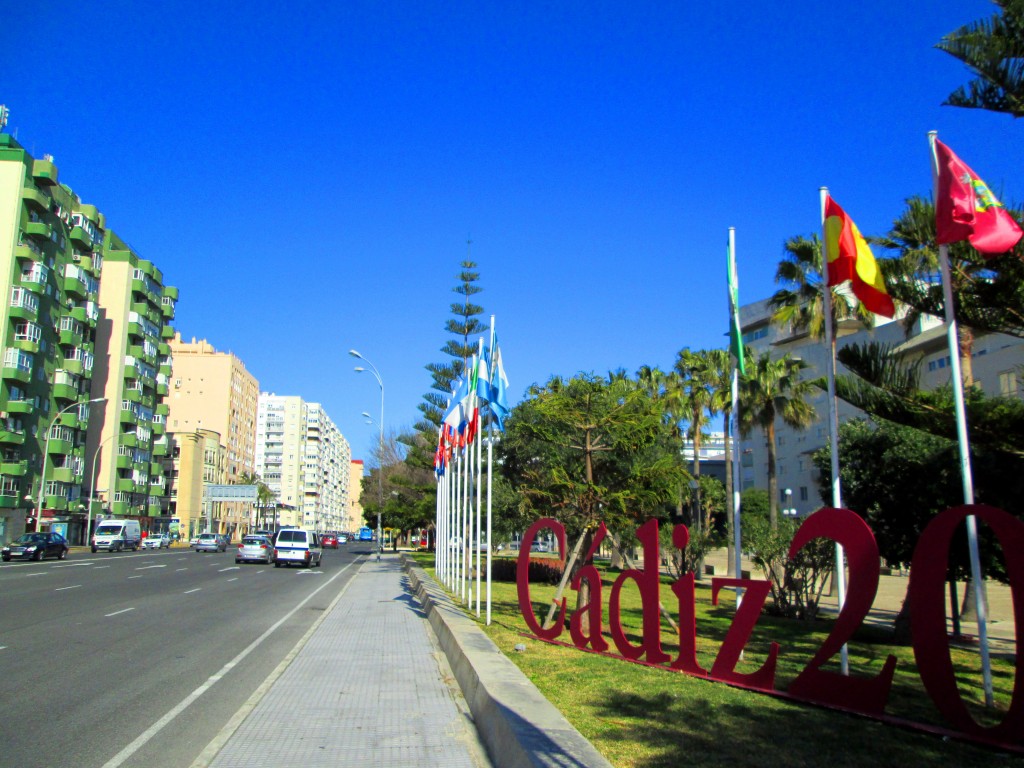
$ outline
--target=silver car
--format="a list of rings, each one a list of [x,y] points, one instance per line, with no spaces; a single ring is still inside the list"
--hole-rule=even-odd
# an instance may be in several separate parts
[[[200,535],[194,548],[196,552],[221,552],[226,551],[226,544],[220,535],[212,533],[204,533]]]
[[[236,564],[244,562],[255,562],[272,563],[274,559],[274,548],[272,542],[264,536],[248,535],[243,537],[242,541],[238,546],[235,559]]]

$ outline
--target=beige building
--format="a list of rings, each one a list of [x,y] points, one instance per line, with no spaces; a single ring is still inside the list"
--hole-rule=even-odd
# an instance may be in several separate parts
[[[165,473],[168,479],[168,506],[166,514],[171,520],[171,531],[177,530],[182,539],[187,541],[205,531],[221,531],[226,523],[222,502],[205,502],[203,494],[204,484],[217,484],[222,476],[225,459],[218,433],[203,429],[179,433],[168,433],[169,455],[164,461]]]
[[[258,382],[238,357],[229,352],[219,352],[205,340],[186,342],[176,333],[169,346],[174,361],[169,384],[167,426],[169,431],[178,435],[189,432],[216,433],[219,437],[219,466],[211,467],[210,478],[204,477],[206,484],[237,484],[255,471],[255,430],[259,392]],[[218,503],[219,513],[217,531],[237,536],[247,531],[251,523],[252,505],[244,503]]]
[[[344,525],[344,530],[354,533],[365,524],[363,509],[361,504],[362,484],[365,469],[363,460],[353,459],[350,463],[349,496],[349,501],[346,521]]]

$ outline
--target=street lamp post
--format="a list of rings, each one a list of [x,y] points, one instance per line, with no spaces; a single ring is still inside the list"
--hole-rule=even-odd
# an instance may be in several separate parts
[[[48,456],[48,450],[53,427],[62,415],[76,407],[80,407],[83,404],[79,402],[74,402],[57,412],[47,429],[47,435],[45,440],[40,473],[40,483],[36,513],[35,532],[41,531],[41,521],[44,501],[46,464]],[[96,398],[86,401],[86,405],[103,402],[108,398],[103,397],[101,398]]]
[[[384,386],[382,378],[374,365],[354,349],[350,349],[348,354],[364,361],[369,367],[370,372],[374,375],[379,385],[381,394],[381,402],[379,426],[379,463],[378,470],[379,504],[377,518],[377,530],[378,558],[382,547],[382,535],[381,514],[383,506],[383,473],[384,451]],[[353,369],[357,372],[365,372],[368,370],[360,365]]]
[[[92,479],[90,487],[90,497],[86,528],[84,545],[88,546],[90,542],[89,534],[91,530],[93,505],[96,499],[96,485],[98,477],[98,471],[97,462],[100,451],[105,443],[109,441],[115,436],[116,431],[100,442],[93,455],[92,464]]]

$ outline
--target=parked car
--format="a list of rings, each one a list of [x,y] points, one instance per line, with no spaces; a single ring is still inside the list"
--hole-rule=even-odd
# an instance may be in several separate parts
[[[338,536],[331,534],[324,534],[321,538],[321,546],[324,548],[338,549]]]
[[[264,536],[248,535],[243,537],[242,541],[238,546],[235,559],[236,564],[251,561],[269,563],[273,562],[274,556],[274,550],[272,542]]]
[[[222,552],[226,551],[226,543],[221,535],[212,533],[204,533],[200,535],[194,548],[196,552]]]
[[[190,539],[189,545],[190,547],[194,547],[198,542],[199,538],[200,537],[196,536]]]
[[[0,551],[0,557],[3,561],[7,562],[15,558],[22,559],[41,560],[46,557],[55,556],[62,561],[67,555],[69,548],[67,540],[61,534],[53,532],[37,532],[35,533],[26,533],[10,544],[3,547]]]
[[[142,541],[142,549],[153,549],[170,548],[171,540],[169,533],[164,533],[152,532]]]
[[[318,534],[313,531],[295,528],[281,529],[278,534],[274,549],[274,561],[275,567],[294,564],[307,567],[320,566],[322,558],[322,551]]]

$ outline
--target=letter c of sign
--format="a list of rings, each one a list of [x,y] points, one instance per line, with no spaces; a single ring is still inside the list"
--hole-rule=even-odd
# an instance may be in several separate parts
[[[555,625],[545,631],[537,620],[530,599],[529,568],[531,547],[539,530],[551,529],[557,538],[560,558],[564,558],[566,544],[564,526],[553,518],[542,518],[531,525],[525,533],[521,542],[517,565],[517,590],[520,610],[529,629],[537,637],[543,640],[555,640],[562,632],[565,624],[566,598],[562,597]]]

